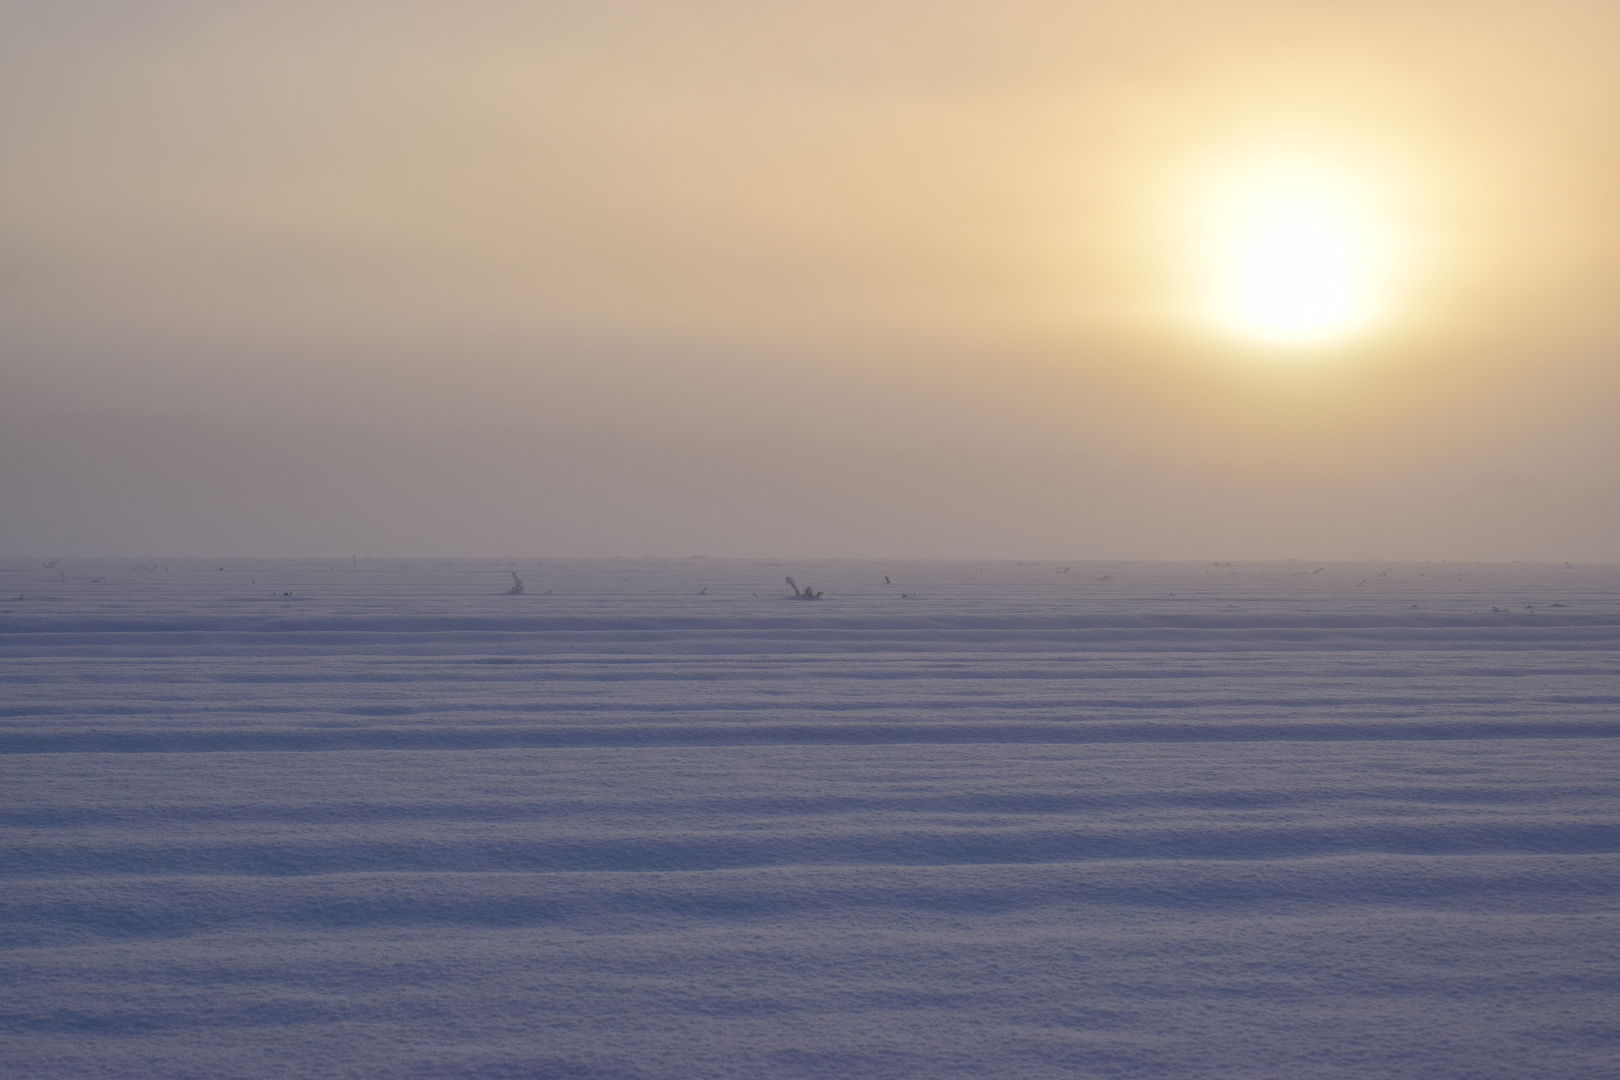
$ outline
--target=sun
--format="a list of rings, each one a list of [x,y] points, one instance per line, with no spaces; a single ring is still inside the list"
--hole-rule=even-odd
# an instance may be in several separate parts
[[[1388,315],[1390,282],[1395,250],[1393,235],[1372,186],[1348,171],[1319,162],[1273,161],[1250,162],[1216,175],[1199,201],[1205,315],[1227,333],[1278,346],[1312,346],[1339,342],[1371,330]]]

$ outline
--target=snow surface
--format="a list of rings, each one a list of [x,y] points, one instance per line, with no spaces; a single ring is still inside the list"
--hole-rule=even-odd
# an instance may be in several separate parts
[[[560,562],[0,562],[0,1072],[17,1077],[862,1078],[866,1077],[1605,1078],[1620,1075],[1620,802],[1620,568],[1534,565],[784,563],[687,560]],[[821,604],[791,603],[785,575],[827,592]]]

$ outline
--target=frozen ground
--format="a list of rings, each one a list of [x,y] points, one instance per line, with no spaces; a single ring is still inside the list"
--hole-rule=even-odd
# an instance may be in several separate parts
[[[1486,565],[787,563],[663,560],[497,563],[9,560],[0,572],[0,1070],[13,1077],[959,1078],[1407,1078],[1609,1080],[1620,1074],[1620,568]],[[827,592],[810,603],[788,599],[785,574]],[[527,594],[504,595],[515,568]]]

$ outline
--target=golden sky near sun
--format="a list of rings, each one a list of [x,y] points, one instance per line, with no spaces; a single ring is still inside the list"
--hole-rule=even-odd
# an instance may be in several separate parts
[[[85,300],[109,334],[251,333],[253,327],[342,335],[567,333],[1009,341],[1200,335],[1266,321],[1262,280],[1315,243],[1319,289],[1363,294],[1296,302],[1346,308],[1320,318],[1387,334],[1543,333],[1545,322],[1594,317],[1613,280],[1616,70],[1605,52],[1620,26],[1612,4],[1144,3],[1140,4],[740,3],[205,5],[7,4],[5,225],[13,270],[9,316],[32,338],[86,333]],[[1271,338],[1326,339],[1274,312]],[[1294,203],[1292,224],[1256,209],[1265,201]],[[1317,176],[1291,192],[1276,177],[1288,170]],[[1238,237],[1220,216],[1255,219]]]
[[[821,464],[846,454],[851,474],[904,468],[941,509],[883,533],[886,552],[1025,554],[1040,535],[1055,553],[1163,554],[1211,551],[1209,535],[1233,536],[1231,551],[1322,551],[1355,534],[1358,551],[1518,553],[1514,521],[1609,552],[1616,532],[1591,507],[1620,506],[1616,289],[1620,287],[1620,5],[1576,0],[1037,2],[690,0],[231,2],[188,0],[0,0],[0,442],[12,418],[75,412],[384,424],[409,435],[435,425],[533,424],[551,436],[596,439],[603,460],[689,461],[693,483],[721,485],[695,439],[725,462],[774,460],[725,490],[771,489],[782,475],[826,499],[827,552],[857,553],[886,510],[838,511],[846,484]],[[22,469],[14,521],[52,521],[55,484]],[[81,453],[41,420],[38,446],[5,452],[36,464]],[[579,521],[620,487],[565,479]],[[982,465],[988,495],[963,512],[957,479]],[[1430,521],[1438,492],[1468,492],[1473,509]],[[970,519],[987,524],[980,540],[933,543]],[[722,521],[701,492],[688,499],[694,522]],[[1046,470],[1064,479],[1020,489],[1005,478]],[[142,452],[108,446],[83,475]],[[1429,546],[1379,547],[1418,530]],[[212,442],[181,460],[227,458]]]

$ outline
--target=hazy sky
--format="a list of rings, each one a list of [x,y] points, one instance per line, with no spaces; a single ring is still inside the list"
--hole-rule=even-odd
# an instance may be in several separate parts
[[[714,2],[0,2],[0,555],[688,555],[1620,560],[1620,64],[1620,8],[1610,2],[1190,3]],[[1284,348],[1222,331],[1201,308],[1199,200],[1245,162],[1281,156],[1365,191],[1399,250],[1377,320],[1339,341]]]

